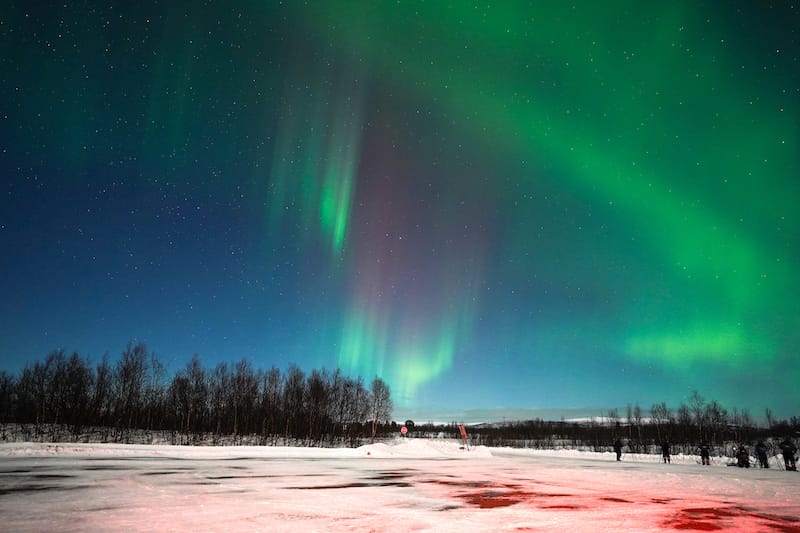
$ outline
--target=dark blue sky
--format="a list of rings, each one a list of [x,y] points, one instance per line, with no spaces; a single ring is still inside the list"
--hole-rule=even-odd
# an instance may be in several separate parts
[[[341,368],[347,373],[388,380],[401,417],[459,417],[467,408],[509,417],[538,412],[599,414],[612,407],[685,402],[693,390],[760,417],[767,406],[780,416],[798,415],[799,284],[798,153],[800,102],[800,13],[790,4],[673,2],[657,6],[635,2],[511,3],[500,5],[330,2],[314,8],[263,2],[11,3],[0,8],[0,247],[0,368],[14,373],[58,347],[98,360],[107,352],[115,359],[129,341],[143,341],[174,371],[197,353],[206,366],[247,358],[257,367]]]

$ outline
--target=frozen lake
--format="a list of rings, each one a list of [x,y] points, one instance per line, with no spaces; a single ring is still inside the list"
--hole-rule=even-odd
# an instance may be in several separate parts
[[[698,465],[694,457],[675,457],[672,465],[660,464],[657,457],[627,455],[618,464],[610,454],[478,448],[463,451],[456,443],[410,439],[393,445],[378,444],[354,449],[231,447],[218,448],[95,444],[0,444],[0,522],[3,531],[344,531],[385,531],[392,530],[451,531],[748,531],[800,532],[800,474],[793,472]]]

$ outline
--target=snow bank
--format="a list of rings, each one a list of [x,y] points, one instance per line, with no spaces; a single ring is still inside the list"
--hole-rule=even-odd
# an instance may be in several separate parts
[[[484,446],[465,446],[458,442],[445,440],[407,439],[399,438],[388,443],[377,443],[354,448],[330,448],[267,446],[239,446],[221,447],[99,443],[8,443],[0,444],[0,457],[26,456],[31,457],[44,457],[57,455],[68,456],[102,456],[125,457],[148,456],[169,457],[176,456],[194,458],[222,458],[243,457],[266,458],[339,458],[362,457],[432,459],[441,458],[475,458],[492,456],[490,449]]]
[[[475,458],[492,456],[490,449],[484,446],[466,446],[458,442],[446,440],[424,439],[398,439],[389,444],[379,443],[363,446],[356,449],[363,454],[371,457],[392,458],[413,458],[417,459],[456,458]]]

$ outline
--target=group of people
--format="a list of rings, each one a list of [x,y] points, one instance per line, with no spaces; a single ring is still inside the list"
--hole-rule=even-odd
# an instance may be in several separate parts
[[[797,448],[790,438],[786,437],[779,445],[784,459],[785,467],[786,471],[797,471],[796,458]],[[755,448],[756,456],[762,468],[769,468],[768,458],[767,454],[768,448],[764,441],[760,439]],[[750,455],[746,446],[742,443],[736,453],[736,466],[750,468]],[[698,448],[702,465],[710,465],[710,447],[705,443],[701,443]],[[661,446],[662,454],[663,463],[671,463],[671,446],[668,441],[664,441]],[[623,442],[617,438],[613,445],[617,461],[621,461]]]
[[[787,437],[779,444],[784,460],[785,469],[788,471],[797,471],[796,458],[797,448],[795,444]],[[761,468],[769,468],[768,457],[768,448],[764,441],[760,440],[755,447],[756,457]],[[744,444],[739,446],[737,453],[737,467],[750,468],[750,456],[749,452]]]

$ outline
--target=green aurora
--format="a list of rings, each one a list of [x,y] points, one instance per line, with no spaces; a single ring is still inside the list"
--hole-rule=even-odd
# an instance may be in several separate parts
[[[636,365],[658,364],[681,369],[719,365],[740,371],[753,364],[778,364],[791,348],[785,333],[797,319],[796,306],[785,297],[796,288],[792,274],[798,256],[785,237],[798,233],[795,212],[797,161],[797,86],[780,77],[797,62],[796,49],[770,51],[770,66],[761,68],[762,57],[741,51],[755,44],[715,22],[717,11],[682,2],[653,6],[629,3],[584,3],[579,8],[549,2],[470,9],[442,3],[324,8],[309,19],[322,38],[361,58],[399,91],[408,92],[460,130],[459,139],[480,151],[495,151],[508,157],[505,172],[517,172],[513,190],[493,191],[504,229],[500,264],[552,253],[532,247],[536,215],[517,207],[519,198],[535,198],[541,189],[557,188],[572,196],[585,212],[587,237],[580,239],[576,283],[594,286],[622,314],[610,342]],[[367,318],[388,316],[390,309],[375,305],[361,312],[357,300],[344,329],[339,363],[356,371],[387,373],[407,394],[450,369],[459,346],[469,341],[472,316],[458,320],[465,335],[455,335],[448,312],[437,313],[436,325],[419,348],[406,349],[387,333],[392,327]],[[632,276],[657,278],[631,289],[623,278]],[[488,176],[486,187],[503,187],[499,176]]]
[[[110,301],[128,301],[142,335],[155,350],[253,359],[262,366],[294,362],[387,379],[401,409],[603,407],[685,401],[693,389],[731,406],[796,414],[798,399],[786,399],[798,382],[800,234],[797,204],[800,194],[800,12],[786,3],[616,2],[400,2],[233,2],[197,10],[180,4],[30,10],[15,3],[1,10],[9,56],[6,85],[8,135],[3,136],[4,171],[15,180],[9,196],[4,245],[15,249],[40,222],[17,222],[64,197],[73,198],[79,212],[40,226],[48,244],[27,258],[30,265],[55,254],[71,266],[61,283],[63,300],[78,301],[102,284]],[[122,322],[98,335],[90,326],[109,313],[87,302],[86,319],[31,326],[42,313],[25,303],[9,308],[2,355],[53,348],[24,338],[107,348],[124,342]],[[5,275],[9,287],[36,285],[22,269]],[[51,183],[43,200],[30,183]],[[152,300],[168,315],[149,314]],[[112,222],[92,222],[96,212]]]

